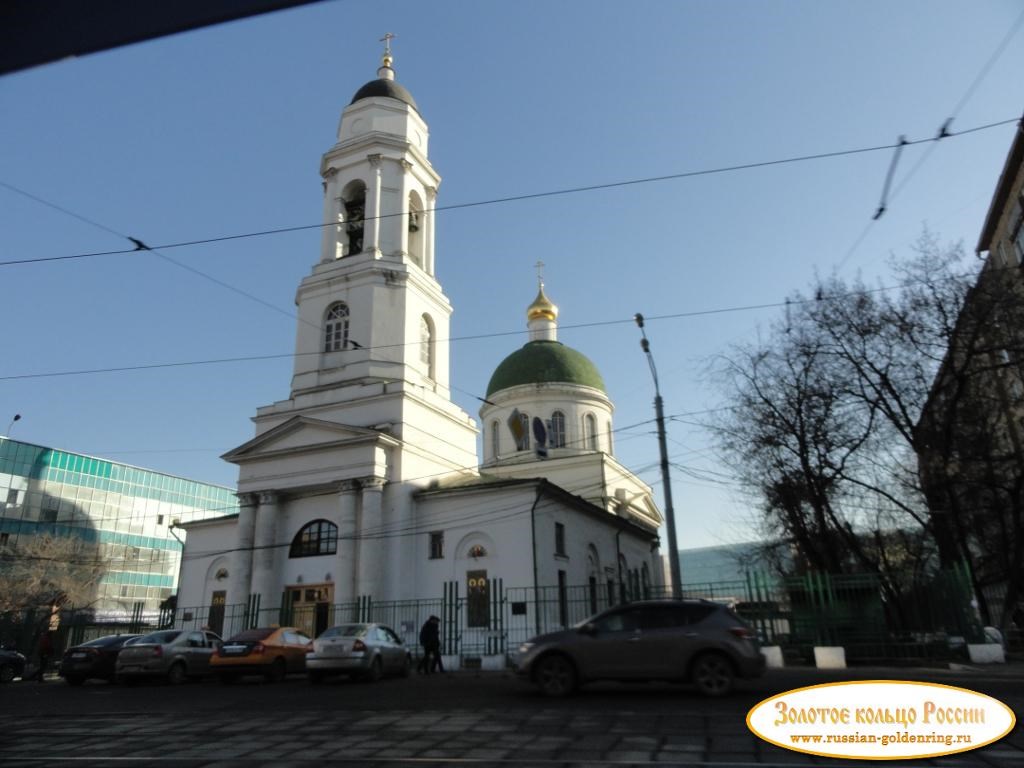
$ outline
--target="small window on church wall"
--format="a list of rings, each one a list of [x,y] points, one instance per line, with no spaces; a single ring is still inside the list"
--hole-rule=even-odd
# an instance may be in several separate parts
[[[607,421],[607,450],[609,454],[613,453],[613,432],[612,425],[611,421]]]
[[[435,378],[434,363],[434,337],[433,324],[431,318],[425,314],[421,316],[420,331],[420,362],[424,365],[427,374],[431,379]]]
[[[365,187],[360,181],[348,188],[342,198],[343,233],[345,241],[343,252],[345,256],[361,253],[363,249],[365,218]]]
[[[589,450],[598,450],[598,445],[597,422],[596,417],[592,414],[587,414],[584,420],[585,442],[585,447]]]
[[[564,448],[566,444],[565,425],[566,420],[563,412],[557,410],[553,412],[550,423],[550,446],[553,448]]]
[[[496,420],[491,422],[491,458],[496,461],[499,457],[500,435],[500,422]]]
[[[530,439],[531,421],[529,415],[525,413],[520,413],[520,420],[522,427],[522,439],[517,446],[518,450],[530,450]]]
[[[339,302],[329,307],[325,321],[325,331],[324,352],[331,352],[349,349],[349,309],[346,304]]]
[[[444,535],[443,531],[436,531],[429,534],[430,559],[442,559],[444,556]]]

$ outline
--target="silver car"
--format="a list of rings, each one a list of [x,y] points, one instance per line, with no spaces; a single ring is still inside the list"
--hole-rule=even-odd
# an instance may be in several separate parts
[[[550,696],[566,696],[582,684],[598,680],[640,681],[661,680],[693,683],[705,695],[720,696],[730,692],[736,678],[751,678],[763,675],[765,660],[751,628],[725,606],[705,600],[662,600],[638,602],[616,607],[596,615],[572,629],[539,636],[521,645],[512,661],[519,676],[537,684],[543,693]]]
[[[191,677],[198,677],[210,674],[210,658],[222,643],[221,638],[213,632],[202,630],[187,631],[183,630],[160,630],[139,638],[122,649],[117,657],[115,668],[115,681],[129,683],[145,677],[162,677],[172,684],[179,684]]]
[[[312,650],[306,654],[306,667],[309,680],[313,683],[319,683],[327,676],[340,674],[356,676],[370,680],[377,680],[387,674],[408,676],[412,662],[411,655],[395,632],[385,625],[371,623],[354,623],[332,627],[326,630],[314,641]]]

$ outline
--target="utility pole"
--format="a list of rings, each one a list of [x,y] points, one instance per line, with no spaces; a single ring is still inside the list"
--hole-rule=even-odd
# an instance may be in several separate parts
[[[644,329],[644,319],[642,314],[638,313],[633,317],[642,334],[641,347],[647,357],[655,388],[655,406],[665,507],[666,525],[669,542],[669,558],[671,586],[671,597],[679,600],[682,596],[681,578],[669,468],[663,407],[656,367]]]

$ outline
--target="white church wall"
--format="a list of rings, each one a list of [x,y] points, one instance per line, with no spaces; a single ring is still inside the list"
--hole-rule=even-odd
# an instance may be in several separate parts
[[[415,580],[420,597],[440,597],[445,582],[454,581],[459,583],[460,594],[465,595],[467,570],[487,570],[487,578],[501,578],[506,586],[529,586],[533,584],[531,545],[530,511],[535,499],[534,487],[489,489],[478,492],[427,494],[417,498],[417,519],[421,532],[417,537],[415,551],[417,567]],[[432,560],[430,549],[431,532],[442,532],[444,537],[443,557]],[[486,555],[474,557],[469,552],[477,543],[485,548]]]
[[[186,547],[180,570],[177,603],[180,608],[210,605],[213,589],[209,582],[210,573],[216,574],[214,567],[216,560],[228,560],[223,566],[229,571],[227,577],[217,581],[219,589],[227,590],[230,595],[238,576],[233,564],[233,553],[237,544],[235,533],[237,515],[220,519],[186,524]]]

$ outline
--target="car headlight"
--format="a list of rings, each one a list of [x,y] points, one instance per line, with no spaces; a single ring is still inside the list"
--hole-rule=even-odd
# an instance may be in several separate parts
[[[529,652],[529,650],[533,648],[535,644],[531,642],[524,642],[519,646],[518,651],[519,654],[525,654]]]

